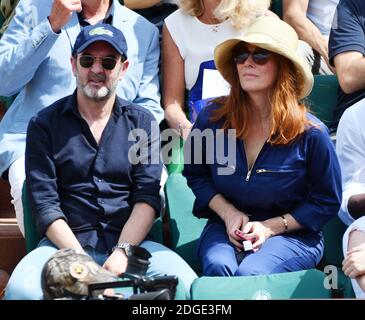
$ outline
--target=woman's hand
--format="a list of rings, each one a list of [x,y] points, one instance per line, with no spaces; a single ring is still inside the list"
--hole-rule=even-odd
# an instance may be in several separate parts
[[[248,222],[244,227],[241,234],[240,233],[240,238],[243,240],[250,240],[252,243],[253,251],[255,252],[260,249],[261,246],[273,233],[270,228],[265,225],[264,223],[256,221],[252,222]]]
[[[228,236],[231,243],[236,247],[238,251],[241,251],[243,247],[241,238],[236,234],[236,230],[238,229],[240,230],[246,226],[246,225],[249,221],[249,217],[245,214],[243,212],[236,210],[238,211],[233,211],[228,214],[225,215],[224,219],[223,219],[225,223]]]

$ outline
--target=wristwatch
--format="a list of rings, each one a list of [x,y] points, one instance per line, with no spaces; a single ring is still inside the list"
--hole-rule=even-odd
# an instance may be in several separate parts
[[[130,243],[122,242],[123,243],[118,243],[117,245],[112,248],[112,252],[114,252],[114,250],[119,249],[125,250],[124,251],[127,257],[128,256],[129,256],[130,245],[131,247]]]

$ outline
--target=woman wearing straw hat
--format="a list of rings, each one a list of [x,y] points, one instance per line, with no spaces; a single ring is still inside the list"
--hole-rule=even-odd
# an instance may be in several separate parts
[[[286,23],[276,18],[266,16],[258,19],[250,25],[245,35],[225,41],[215,49],[215,61],[217,68],[232,87],[229,96],[220,98],[201,111],[186,144],[184,174],[196,197],[193,212],[197,217],[210,218],[200,238],[197,252],[201,260],[204,275],[215,276],[253,275],[276,273],[314,268],[323,255],[323,237],[320,231],[324,224],[337,214],[341,201],[341,181],[339,164],[326,127],[316,118],[310,114],[301,100],[309,94],[313,85],[313,76],[306,62],[296,54],[298,38],[294,30]],[[197,150],[202,153],[201,162],[197,163]],[[204,130],[204,139],[198,134]]]
[[[179,0],[179,9],[166,18],[163,30],[162,53],[163,79],[163,104],[167,125],[171,128],[176,129],[185,140],[190,130],[194,117],[188,118],[185,113],[185,105],[192,106],[195,102],[205,98],[216,97],[222,93],[215,94],[217,90],[211,88],[212,82],[225,83],[219,74],[214,72],[213,51],[217,44],[231,37],[238,35],[240,30],[244,30],[249,23],[255,16],[274,13],[267,12],[271,0]],[[221,85],[219,91],[224,93],[226,86]],[[185,102],[185,90],[189,92]],[[203,89],[205,82],[208,92]],[[192,116],[195,108],[190,108]]]

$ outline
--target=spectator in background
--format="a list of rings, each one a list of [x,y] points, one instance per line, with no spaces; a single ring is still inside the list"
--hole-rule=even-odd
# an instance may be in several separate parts
[[[166,18],[163,30],[163,54],[162,58],[163,78],[163,104],[165,111],[165,118],[169,127],[175,129],[185,139],[189,133],[192,123],[186,115],[186,105],[192,106],[196,101],[206,98],[227,94],[229,90],[228,85],[215,69],[213,51],[217,44],[244,31],[245,27],[257,16],[265,14],[270,4],[270,0],[259,0],[255,1],[245,0],[180,0],[180,9]],[[185,100],[185,90],[189,91],[187,102]],[[209,87],[207,93],[202,89]]]
[[[183,174],[196,197],[193,212],[197,217],[210,218],[200,238],[197,251],[201,261],[204,276],[244,276],[277,273],[315,268],[322,257],[324,248],[322,226],[337,215],[342,195],[339,165],[334,147],[325,125],[308,112],[301,100],[310,94],[313,84],[313,76],[307,62],[297,54],[298,38],[294,29],[280,19],[266,16],[258,19],[248,27],[245,35],[227,40],[215,48],[215,61],[218,70],[231,85],[230,96],[217,99],[201,111],[185,144],[185,164]],[[253,251],[245,253],[241,262],[239,251],[243,250],[242,240],[252,242]]]
[[[337,9],[331,30],[329,42],[329,56],[331,65],[335,66],[340,86],[337,97],[337,104],[334,110],[334,122],[332,129],[336,129],[339,121],[344,111],[349,107],[365,97],[365,5],[365,1],[361,0],[340,0]]]
[[[5,19],[4,23],[1,25],[0,26],[0,38],[7,28],[9,24],[15,13],[15,9],[19,1],[20,0],[1,0],[0,3],[0,14],[2,14]]]
[[[365,99],[363,99],[345,111],[339,123],[337,132],[336,149],[341,167],[343,190],[342,204],[339,213],[341,220],[349,227],[343,238],[343,247],[345,259],[343,263],[343,269],[346,275],[352,278],[352,284],[357,298],[365,298],[365,128],[364,124],[365,114]]]
[[[177,0],[124,0],[124,5],[129,8],[135,11],[146,18],[148,20],[159,28],[160,34],[162,37],[162,28],[165,18],[172,13],[177,9]]]
[[[2,79],[7,79],[0,84],[0,96],[10,96],[19,93],[1,121],[0,126],[0,176],[8,178],[11,186],[11,193],[20,230],[24,234],[21,192],[25,177],[24,162],[24,155],[27,125],[30,118],[45,107],[73,92],[76,86],[69,60],[75,39],[81,28],[102,22],[114,25],[123,31],[128,43],[128,56],[132,61],[124,78],[118,85],[117,90],[118,95],[127,100],[144,107],[152,113],[159,123],[164,117],[160,102],[158,71],[158,62],[160,54],[157,28],[136,13],[123,6],[116,0],[24,0],[19,3],[14,17],[0,41],[0,71]]]
[[[283,0],[283,19],[293,27],[296,31],[300,40],[299,45],[299,52],[309,63],[312,69],[312,74],[332,74],[334,71],[329,63],[328,50],[328,41],[335,10],[339,0]]]

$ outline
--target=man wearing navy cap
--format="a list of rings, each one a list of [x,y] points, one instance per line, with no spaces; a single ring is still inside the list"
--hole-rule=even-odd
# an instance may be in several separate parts
[[[125,271],[127,263],[127,253],[130,245],[140,245],[152,253],[151,264],[146,274],[152,276],[175,273],[179,278],[181,298],[189,298],[190,285],[196,277],[195,273],[177,254],[160,244],[151,240],[148,234],[161,206],[159,192],[162,166],[159,156],[157,163],[150,160],[159,155],[159,136],[158,124],[149,111],[118,97],[116,93],[118,82],[123,80],[129,64],[125,39],[121,31],[109,25],[101,24],[95,26],[85,27],[78,36],[73,48],[71,62],[78,89],[71,95],[56,102],[31,119],[28,127],[25,157],[27,189],[39,232],[43,237],[38,247],[30,253],[18,264],[9,281],[5,295],[5,299],[42,299],[43,295],[40,283],[42,266],[60,248],[70,248],[83,251],[91,256],[106,269],[118,275]],[[131,156],[133,148],[142,151],[138,162]],[[132,133],[136,133],[139,138],[137,143]],[[143,128],[144,134],[137,134]]]
[[[75,40],[82,28],[100,23],[109,24],[122,31],[128,44],[128,57],[132,61],[122,81],[118,84],[116,93],[122,98],[142,106],[151,112],[159,123],[165,117],[160,104],[158,64],[160,54],[158,29],[138,14],[123,6],[116,0],[21,0],[17,6],[14,18],[0,40],[0,72],[2,81],[0,87],[0,95],[9,97],[18,94],[0,123],[0,176],[9,180],[13,202],[20,230],[24,235],[21,191],[25,177],[24,156],[27,124],[36,113],[74,91],[76,86],[69,60]]]

